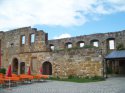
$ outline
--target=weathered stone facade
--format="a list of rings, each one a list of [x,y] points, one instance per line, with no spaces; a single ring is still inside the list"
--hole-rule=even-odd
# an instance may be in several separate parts
[[[53,61],[53,70],[54,76],[61,76],[65,77],[71,75],[75,76],[73,75],[75,75],[83,77],[86,76],[94,76],[96,75],[101,76],[102,74],[102,68],[101,70],[102,66],[101,57],[97,54],[95,49],[89,49],[91,50],[85,49],[78,49],[76,50],[72,49],[70,50],[60,51],[56,51],[54,54],[53,52],[51,57]]]
[[[28,72],[27,71],[27,67],[31,65],[32,73],[34,74],[39,73],[40,66],[44,67],[43,68],[43,74],[49,74],[55,76],[66,77],[70,75],[85,76],[102,76],[103,72],[103,67],[102,60],[103,56],[109,52],[108,45],[108,40],[112,39],[115,40],[115,50],[117,46],[117,45],[124,42],[125,38],[125,31],[108,33],[87,35],[69,38],[53,40],[48,40],[48,34],[43,31],[42,30],[38,31],[34,28],[29,27],[25,27],[5,32],[0,32],[1,48],[1,55],[2,67],[8,68],[9,63],[12,64],[12,69],[14,73],[15,69],[17,71],[15,73],[19,74]],[[93,47],[91,48],[78,48],[78,42],[80,41],[84,41],[85,45],[92,45],[92,40],[95,40],[99,42],[99,44],[98,48]],[[68,49],[65,49],[65,46],[67,42],[73,43],[72,44],[72,48]],[[35,34],[35,42],[31,43],[31,34]],[[54,45],[55,48],[54,51],[50,51],[50,45]],[[22,41],[22,36],[25,36],[25,43],[21,45]],[[24,72],[21,70],[24,69]]]
[[[79,36],[75,37],[61,39],[53,40],[49,40],[49,45],[54,45],[56,50],[64,49],[66,47],[66,43],[70,42],[71,44],[72,42],[73,47],[78,47],[78,43],[81,41],[82,41],[86,44],[84,45],[92,45],[92,41],[98,41],[99,45],[98,49],[99,47],[99,49],[103,49],[103,53],[106,54],[110,51],[108,43],[109,40],[114,40],[115,42],[115,50],[117,46],[122,43],[125,47],[125,42],[124,44],[125,38],[125,30],[121,31],[115,32],[104,33],[100,33],[88,35]]]
[[[13,30],[6,32],[1,32],[0,36],[1,42],[2,59],[2,66],[7,68],[9,63],[13,64],[13,62],[14,58],[18,59],[18,65],[18,69],[20,69],[19,67],[20,67],[19,63],[22,62],[26,62],[26,64],[30,64],[32,58],[36,57],[35,54],[37,52],[46,52],[47,50],[46,44],[47,42],[47,33],[46,33],[42,31],[37,31],[37,30],[30,27],[24,27],[26,28],[22,28]],[[31,34],[35,34],[35,42],[33,43],[34,44],[30,43],[30,36]],[[25,44],[23,45],[21,45],[21,36],[24,35],[25,37]],[[18,73],[20,73],[20,70],[18,70]]]

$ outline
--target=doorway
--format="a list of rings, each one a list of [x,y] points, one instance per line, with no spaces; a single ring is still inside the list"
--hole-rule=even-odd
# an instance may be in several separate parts
[[[18,74],[18,59],[16,58],[14,58],[12,64],[13,69],[12,70],[13,73]]]
[[[124,74],[125,76],[125,60],[120,60],[119,63],[119,74]]]
[[[52,64],[50,62],[46,61],[47,62],[44,62],[42,66],[43,68],[43,74],[46,75],[52,75]]]
[[[20,65],[20,74],[24,74],[25,72],[25,62],[21,62]]]

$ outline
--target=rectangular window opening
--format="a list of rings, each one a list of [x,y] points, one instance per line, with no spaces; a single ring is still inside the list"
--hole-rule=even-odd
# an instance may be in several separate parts
[[[30,37],[30,43],[34,43],[35,41],[35,34],[31,34]]]
[[[21,45],[24,45],[25,43],[25,35],[22,35],[21,38]]]
[[[109,49],[115,49],[114,40],[109,40]]]

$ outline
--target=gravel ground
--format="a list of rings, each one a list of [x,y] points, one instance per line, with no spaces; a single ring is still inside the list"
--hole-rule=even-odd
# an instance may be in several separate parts
[[[105,81],[96,82],[86,83],[75,83],[71,82],[57,81],[52,81],[48,80],[45,82],[39,82],[31,84],[24,85],[20,85],[16,87],[12,87],[12,90],[2,89],[0,89],[0,93],[125,93],[125,77],[115,77],[113,78],[109,78]]]

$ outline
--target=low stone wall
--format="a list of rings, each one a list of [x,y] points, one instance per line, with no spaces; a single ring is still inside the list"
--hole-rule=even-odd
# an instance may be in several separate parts
[[[67,77],[71,75],[76,76],[86,77],[87,76],[101,76],[102,74],[102,59],[97,52],[97,51],[96,47],[94,50],[94,48],[92,49],[76,49],[66,50],[50,52],[43,52],[29,53],[15,54],[17,55],[6,56],[8,60],[4,60],[5,67],[7,68],[9,63],[7,62],[11,62],[13,65],[13,59],[16,58],[17,58],[19,63],[21,62],[25,62],[25,65],[26,69],[25,73],[27,73],[27,69],[28,65],[31,65],[31,61],[34,69],[33,71],[32,69],[32,73],[34,74],[39,73],[40,66],[46,61],[51,63],[52,65],[52,76],[57,77],[57,76],[62,77]],[[18,68],[18,73],[20,73],[20,68]],[[18,66],[20,66],[19,64]]]
[[[52,54],[51,56],[53,59],[53,76],[55,76],[66,77],[71,75],[76,76],[86,77],[87,76],[102,76],[102,61],[101,56],[100,56],[96,53],[96,49],[77,49],[75,50],[71,50],[59,51]]]
[[[101,66],[102,68],[101,63],[97,62],[96,63],[94,62],[83,62],[85,63],[81,62],[67,63],[69,62],[62,63],[60,62],[56,63],[56,61],[53,65],[53,76],[55,77],[59,76],[60,77],[66,77],[71,75],[74,76],[81,76],[82,77],[91,76],[89,77],[94,76],[101,76],[102,75],[101,70]]]

